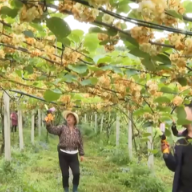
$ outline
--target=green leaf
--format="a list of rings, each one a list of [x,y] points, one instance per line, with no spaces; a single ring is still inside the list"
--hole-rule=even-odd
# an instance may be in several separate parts
[[[117,12],[122,13],[120,12],[127,13],[128,13],[130,9],[131,9],[129,5],[130,1],[128,0],[125,0],[121,1],[121,2],[117,4]]]
[[[151,136],[151,133],[146,132],[142,134],[143,137],[147,137]]]
[[[17,8],[21,8],[23,5],[23,3],[18,0],[13,0],[13,2],[12,0],[10,4],[14,7]]]
[[[144,128],[153,127],[153,122],[149,121],[150,122],[145,122],[143,125]]]
[[[154,101],[160,104],[166,103],[170,103],[172,101],[170,99],[164,96],[162,96],[157,98],[154,100]]]
[[[23,74],[21,70],[16,70],[15,73],[20,77],[22,77],[22,73]]]
[[[88,79],[87,79],[80,82],[80,83],[82,86],[95,85],[97,82],[98,81],[97,78],[93,77]]]
[[[157,154],[159,151],[160,150],[154,149],[152,150],[148,149],[149,153],[153,154]]]
[[[166,93],[171,93],[171,94],[176,92],[171,88],[167,87],[161,87],[160,91]]]
[[[129,15],[130,18],[139,19],[144,19],[142,18],[141,18],[141,14],[137,11],[132,11]]]
[[[174,10],[168,10],[165,12],[172,16],[176,18],[183,19],[182,15],[178,13]]]
[[[116,73],[119,74],[123,74],[122,69],[118,67],[112,66],[112,70]]]
[[[44,99],[47,101],[55,101],[59,99],[61,95],[62,94],[60,94],[56,92],[50,91],[52,90],[47,90],[44,94]]]
[[[125,72],[125,75],[126,73],[127,77],[131,77],[131,76],[139,74],[139,72],[135,69],[127,69]]]
[[[147,70],[154,71],[156,70],[156,66],[154,61],[152,60],[150,59],[152,58],[146,58],[142,60],[142,64],[146,67]]]
[[[185,13],[191,13],[192,11],[192,5],[191,1],[185,1],[184,0],[183,5],[185,9]]]
[[[101,28],[97,27],[93,27],[89,28],[89,33],[107,33],[107,31],[103,31]]]
[[[47,90],[44,94],[44,99],[47,101],[54,101],[59,99],[61,95],[60,93],[49,90]]]
[[[62,38],[64,39],[60,39],[60,42],[67,46],[70,46],[71,42],[68,38]]]
[[[98,44],[102,45],[105,45],[111,41],[109,40],[104,40],[106,41],[102,41]]]
[[[108,35],[112,36],[116,36],[118,32],[116,29],[109,28],[107,32]]]
[[[76,72],[77,73],[82,74],[86,72],[88,68],[87,69],[87,65],[68,65],[68,68],[71,69],[71,70]]]
[[[136,46],[138,51],[139,49],[138,50],[139,45],[138,42],[133,38],[131,36],[127,30],[127,34],[120,33],[120,36],[123,41],[124,41],[125,45],[129,47],[129,43],[130,44],[134,45],[134,49]]]
[[[162,112],[164,112],[171,111],[170,107],[166,106],[165,107],[160,105],[156,107],[156,109]]]
[[[56,12],[58,13],[53,12],[51,13],[50,13],[52,17],[58,17],[63,19],[67,17],[67,13],[66,15],[62,13]]]
[[[71,31],[68,25],[63,19],[56,17],[52,17],[46,20],[46,24],[47,26],[50,30],[58,39],[59,40],[61,40],[67,37],[71,32]]]
[[[108,63],[112,61],[112,58],[110,56],[106,56],[102,58],[100,58],[97,62],[97,64],[104,63]]]
[[[103,54],[97,54],[97,55],[93,57],[93,60],[95,64],[98,64],[99,59],[103,58],[104,57],[106,56]]]
[[[134,111],[133,114],[137,116],[141,116],[145,113],[147,113],[145,112],[151,113],[151,111],[149,107],[143,107],[145,108],[141,108],[139,109]]]
[[[153,57],[153,59],[154,59],[164,64],[165,65],[166,64],[170,66],[171,66],[171,62],[168,56],[164,54],[158,54],[158,55]]]
[[[79,29],[71,31],[71,34],[69,35],[69,39],[74,42],[79,43],[82,41],[84,33],[82,30],[77,30]]]
[[[30,26],[34,28],[39,32],[45,32],[45,30],[43,26],[39,24],[35,23],[30,23]]]
[[[28,37],[34,37],[34,35],[32,31],[28,30],[29,31],[23,31],[23,34]]]
[[[23,70],[27,71],[29,75],[30,74],[33,74],[33,67],[30,65],[29,65],[25,67],[24,68]]]
[[[12,9],[6,6],[3,6],[0,11],[0,14],[10,16],[8,17],[15,18],[17,15],[19,10],[17,9]]]
[[[97,49],[99,45],[99,41],[97,37],[97,34],[91,33],[93,34],[87,34],[85,37],[84,43],[84,47],[88,49],[88,50],[92,52],[96,51],[96,49]]]
[[[172,65],[170,64],[159,64],[156,69],[157,70],[172,70]]]
[[[181,107],[177,107],[176,111],[177,117],[177,124],[180,125],[187,125],[191,123],[192,122],[186,119],[187,115],[183,106],[179,106]]]
[[[40,75],[42,76],[37,77],[37,80],[46,80],[47,78],[48,77],[44,75]]]
[[[138,57],[143,58],[150,58],[149,54],[146,53],[138,49],[138,47],[133,48],[135,49],[130,50],[130,52],[129,53]]]
[[[127,29],[127,27],[126,23],[121,23],[121,29],[123,30]]]
[[[69,74],[68,74],[63,77],[63,81],[70,83],[76,81],[77,81],[77,76]]]
[[[165,129],[165,134],[167,137],[171,136],[171,131],[169,129]]]
[[[92,71],[96,72],[97,71],[103,71],[101,69],[95,66],[88,66],[88,68]]]
[[[149,138],[147,137],[142,137],[141,140],[143,142],[148,142],[149,140]]]
[[[113,66],[111,65],[105,65],[99,68],[103,70],[103,71],[112,70],[113,70]]]
[[[182,77],[178,78],[177,80],[182,86],[186,86],[187,84],[188,83],[186,78]]]
[[[165,115],[161,115],[161,117],[159,118],[161,122],[166,122],[170,120],[171,118],[171,114],[167,114]]]

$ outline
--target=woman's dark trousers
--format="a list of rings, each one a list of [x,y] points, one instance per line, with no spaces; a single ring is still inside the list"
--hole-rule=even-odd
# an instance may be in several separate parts
[[[60,168],[62,173],[62,177],[63,187],[64,189],[69,187],[69,168],[71,168],[73,175],[73,187],[77,188],[79,184],[80,176],[80,170],[79,165],[78,154],[68,154],[61,151],[59,151],[59,160]]]

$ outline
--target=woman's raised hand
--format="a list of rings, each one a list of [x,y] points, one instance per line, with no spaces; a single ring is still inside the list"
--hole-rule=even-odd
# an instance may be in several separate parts
[[[53,115],[50,113],[45,117],[45,120],[46,124],[50,124],[54,119]]]

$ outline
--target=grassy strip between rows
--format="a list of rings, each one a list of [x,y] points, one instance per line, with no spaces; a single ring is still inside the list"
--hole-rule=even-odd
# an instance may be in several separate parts
[[[85,161],[81,163],[81,181],[79,189],[79,192],[127,192],[125,191],[134,192],[167,192],[171,191],[172,177],[172,173],[169,172],[161,159],[155,159],[155,171],[151,173],[146,166],[146,161],[144,160],[139,164],[127,161],[123,162],[126,152],[117,154],[113,152],[114,153],[103,150],[109,146],[103,146],[101,147],[98,141],[98,136],[91,138],[85,138],[85,150],[86,154]],[[25,149],[21,152],[18,148],[18,135],[14,135],[14,144],[12,134],[12,145],[14,145],[12,152],[12,160],[11,164],[4,161],[3,157],[0,160],[0,192],[59,192],[63,191],[62,186],[62,179],[58,163],[57,146],[58,139],[54,136],[49,135],[49,139],[46,143],[46,133],[43,134],[42,138],[33,146],[29,143],[30,139],[30,130],[24,130],[25,142]]]

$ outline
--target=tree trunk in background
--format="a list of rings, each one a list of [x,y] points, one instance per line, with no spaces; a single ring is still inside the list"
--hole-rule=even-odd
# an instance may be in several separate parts
[[[31,119],[31,142],[34,146],[34,128],[35,116],[35,112],[36,111],[32,110],[32,112],[31,116],[32,114]]]
[[[91,114],[90,121],[90,125],[92,128],[92,116]]]
[[[149,151],[153,150],[153,131],[152,127],[149,127],[148,129],[148,133],[152,134],[149,136],[148,144],[148,148],[149,152],[147,153],[149,153],[148,158],[148,166],[149,168],[153,168],[154,164],[154,155]]]
[[[95,113],[95,126],[94,130],[95,128],[95,133],[97,133],[97,125],[98,127],[97,122],[97,113]]]
[[[119,145],[120,131],[120,119],[118,115],[117,114],[116,121],[116,147],[120,146]]]
[[[84,123],[87,123],[87,116],[88,115],[84,114]]]
[[[103,125],[104,115],[102,113],[101,120],[100,129],[100,133],[102,133],[103,129]]]
[[[45,119],[45,115],[42,111],[41,118],[41,127],[44,128],[44,124],[45,125],[43,120]]]
[[[10,99],[8,95],[4,92],[3,98],[4,104],[4,131],[5,147],[5,160],[7,161],[11,161],[11,147],[10,132],[10,114],[9,101]]]
[[[42,110],[38,109],[38,132],[39,138],[41,135],[41,111]]]
[[[128,150],[129,158],[132,159],[133,155],[133,150],[132,137],[133,133],[132,124],[132,113],[128,112],[130,113],[128,113],[129,117],[128,132]]]
[[[22,116],[22,112],[20,108],[18,111],[18,122],[19,136],[19,142],[20,150],[23,150],[24,149],[23,134],[23,125]]]

